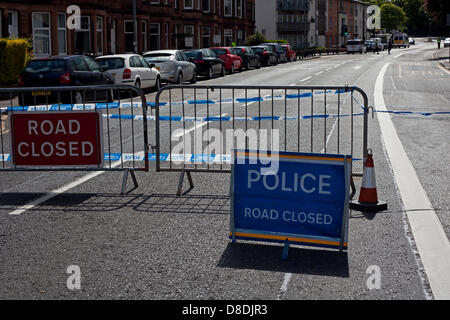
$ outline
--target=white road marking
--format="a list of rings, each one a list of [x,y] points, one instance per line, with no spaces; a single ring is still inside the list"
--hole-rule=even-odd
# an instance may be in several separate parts
[[[178,138],[187,134],[204,126],[210,122],[211,121],[206,121],[198,124],[177,134],[172,135],[173,138]],[[224,113],[220,116],[223,117],[224,117],[228,114],[226,113]],[[247,104],[247,106],[252,104],[256,102],[257,101],[253,101],[253,102]]]
[[[9,215],[19,215],[23,213],[28,210],[32,209],[37,206],[54,197],[71,189],[89,180],[98,176],[106,171],[96,171],[85,176],[79,179],[60,188],[56,189],[45,195],[9,213]],[[122,162],[121,160],[111,164],[111,167],[115,167],[119,166]]]
[[[402,201],[403,207],[406,213],[417,248],[435,299],[450,299],[450,278],[448,275],[450,268],[450,244],[446,234],[418,177],[415,170],[402,145],[394,125],[388,113],[378,113],[378,119],[387,154],[393,170],[396,182]],[[375,106],[381,111],[386,111],[385,102],[383,96],[383,85],[384,75],[390,63],[386,63],[382,68],[378,76],[375,84],[374,101]]]
[[[314,75],[319,75],[323,73],[325,71],[321,71],[319,72],[318,72]]]
[[[352,69],[356,70],[361,68],[361,66],[356,66],[352,68]]]
[[[302,82],[303,82],[312,78],[312,76],[309,76],[305,78],[301,80],[299,81]]]

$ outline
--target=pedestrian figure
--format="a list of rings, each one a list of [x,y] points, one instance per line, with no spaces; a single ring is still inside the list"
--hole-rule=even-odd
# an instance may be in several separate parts
[[[441,40],[439,36],[437,39],[438,49],[440,49]]]
[[[388,53],[389,55],[392,48],[392,41],[393,40],[389,39],[388,44]]]

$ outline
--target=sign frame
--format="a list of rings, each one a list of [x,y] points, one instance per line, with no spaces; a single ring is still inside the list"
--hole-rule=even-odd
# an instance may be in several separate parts
[[[236,173],[235,167],[238,159],[244,159],[246,164],[249,160],[249,156],[258,156],[258,164],[260,157],[270,157],[273,152],[267,151],[232,149],[232,166],[230,182],[230,229],[229,238],[234,242],[239,239],[244,240],[285,243],[285,248],[283,255],[283,260],[287,253],[287,249],[290,244],[331,248],[338,249],[341,251],[348,249],[349,204],[350,198],[350,185],[352,162],[352,157],[349,155],[313,153],[283,152],[278,152],[275,156],[279,156],[280,167],[283,159],[288,158],[290,162],[308,163],[317,164],[330,164],[343,166],[345,192],[342,215],[340,235],[338,240],[325,237],[306,235],[300,233],[296,234],[257,229],[243,229],[236,225],[236,195],[235,191]]]
[[[98,110],[86,110],[77,112],[69,111],[35,111],[31,112],[21,111],[9,112],[8,116],[10,120],[10,129],[11,127],[10,141],[11,151],[10,158],[13,164],[14,168],[23,168],[34,167],[46,169],[57,168],[85,168],[90,169],[103,167],[104,163],[104,154],[103,131],[103,118],[102,113]],[[97,144],[93,147],[97,153],[97,157],[98,163],[94,164],[20,164],[16,164],[16,154],[15,135],[14,116],[23,114],[31,115],[42,114],[47,114],[51,115],[60,114],[69,114],[73,115],[86,114],[95,114],[97,118],[95,122],[96,124],[96,139]]]

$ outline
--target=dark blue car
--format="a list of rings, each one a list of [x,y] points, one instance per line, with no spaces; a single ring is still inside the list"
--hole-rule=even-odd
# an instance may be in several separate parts
[[[75,55],[74,56],[43,58],[29,61],[22,72],[19,78],[19,87],[49,87],[72,86],[88,86],[97,85],[114,84],[114,80],[105,68],[100,67],[95,60],[89,57],[81,55]],[[113,102],[113,93],[105,90],[95,91],[61,91],[41,90],[19,93],[19,105],[31,105],[53,103],[82,103],[86,101],[93,100]]]

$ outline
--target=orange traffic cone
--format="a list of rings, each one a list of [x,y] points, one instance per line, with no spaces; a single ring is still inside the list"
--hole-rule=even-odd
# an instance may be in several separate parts
[[[350,209],[365,212],[377,212],[387,210],[387,203],[378,201],[376,185],[375,170],[372,154],[371,152],[367,154],[367,158],[364,165],[363,177],[358,201],[350,201]]]

